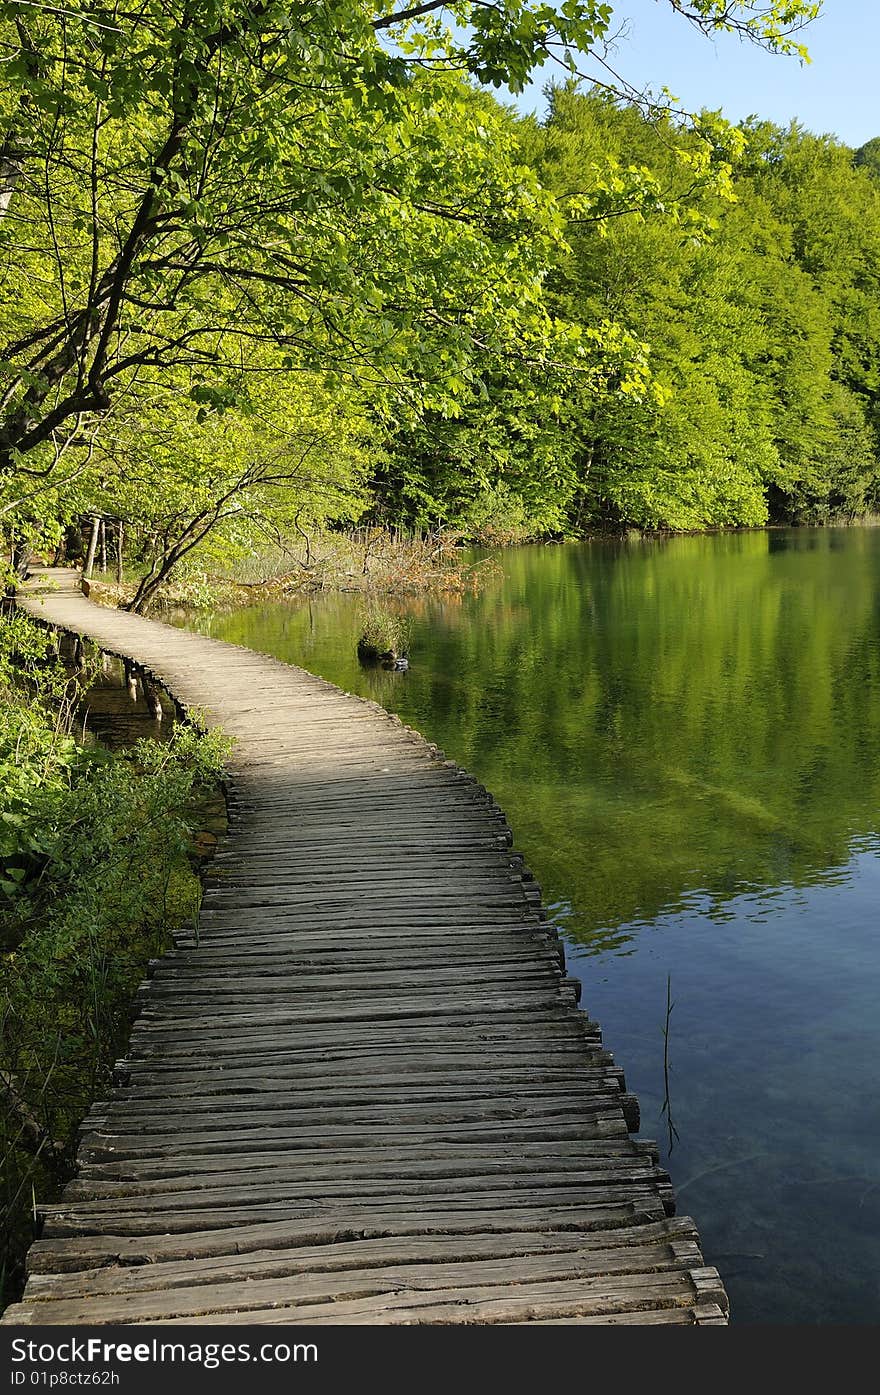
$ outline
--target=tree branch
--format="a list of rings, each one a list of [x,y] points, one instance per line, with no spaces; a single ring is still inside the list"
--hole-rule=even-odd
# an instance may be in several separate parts
[[[0,1091],[11,1113],[20,1126],[19,1145],[34,1156],[43,1159],[50,1166],[59,1164],[67,1152],[63,1143],[51,1137],[43,1127],[38,1118],[22,1095],[12,1074],[5,1069],[0,1068]]]
[[[396,12],[372,21],[371,26],[374,30],[378,31],[440,9],[448,8],[449,0],[428,0],[428,2],[402,11]]]

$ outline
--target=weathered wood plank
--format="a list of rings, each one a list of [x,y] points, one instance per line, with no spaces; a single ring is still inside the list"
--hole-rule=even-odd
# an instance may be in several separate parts
[[[336,1197],[317,1194],[294,1200],[271,1201],[255,1197],[247,1205],[239,1198],[189,1209],[154,1207],[126,1210],[116,1204],[78,1203],[46,1207],[45,1236],[51,1238],[107,1234],[137,1236],[180,1234],[293,1220],[330,1219],[357,1206],[364,1213],[373,1212],[391,1219],[396,1228],[400,1212],[440,1209],[449,1222],[443,1229],[452,1229],[456,1213],[475,1214],[491,1209],[507,1213],[507,1228],[518,1229],[520,1212],[532,1196],[528,1190],[469,1193],[437,1191],[429,1195],[395,1191],[390,1188],[383,1195],[373,1197],[341,1191]],[[606,1207],[627,1201],[643,1207],[658,1201],[667,1215],[674,1215],[674,1204],[668,1183],[665,1189],[659,1179],[648,1179],[643,1183],[626,1183],[590,1188],[545,1188],[536,1199],[545,1208],[564,1206],[570,1212],[590,1206]]]
[[[450,1070],[470,1072],[493,1068],[580,1071],[600,1066],[614,1070],[613,1057],[592,1038],[549,1037],[532,1039],[530,1051],[515,1047],[505,1053],[503,1042],[485,1043],[477,1058],[469,1041],[442,1040],[434,1052],[428,1043],[362,1044],[327,1046],[326,1057],[319,1044],[294,1046],[271,1040],[262,1051],[253,1049],[243,1053],[227,1040],[226,1051],[209,1060],[202,1054],[184,1051],[171,1060],[164,1054],[130,1055],[119,1062],[117,1068],[127,1081],[147,1083],[165,1078],[196,1079],[215,1073],[222,1078],[234,1072],[260,1074],[265,1068],[326,1078],[328,1061],[352,1075],[368,1074],[392,1067],[396,1075]]]
[[[120,1265],[126,1267],[245,1253],[249,1250],[328,1245],[405,1237],[433,1238],[530,1233],[577,1235],[620,1231],[635,1234],[645,1225],[662,1224],[667,1218],[659,1198],[649,1197],[607,1204],[547,1206],[525,1203],[512,1212],[496,1209],[436,1213],[425,1207],[399,1208],[389,1216],[374,1209],[338,1207],[331,1217],[283,1218],[256,1224],[246,1221],[234,1226],[130,1236],[104,1231],[96,1235],[78,1233],[73,1237],[45,1237],[34,1242],[28,1256],[29,1273],[53,1274]]]
[[[604,1251],[580,1250],[534,1255],[517,1254],[511,1258],[475,1256],[460,1264],[439,1259],[415,1265],[389,1264],[377,1268],[320,1270],[292,1261],[269,1260],[244,1283],[237,1276],[202,1283],[92,1295],[92,1321],[127,1323],[190,1317],[197,1319],[207,1312],[240,1312],[282,1305],[303,1310],[313,1304],[385,1298],[397,1309],[409,1302],[418,1310],[435,1297],[447,1302],[451,1291],[476,1291],[478,1302],[485,1302],[490,1292],[497,1300],[519,1302],[531,1288],[551,1283],[578,1290],[581,1298],[591,1290],[601,1303],[613,1303],[634,1293],[643,1298],[646,1289],[657,1292],[650,1280],[656,1279],[661,1290],[694,1296],[692,1287],[685,1288],[681,1271],[686,1266],[698,1268],[701,1258],[697,1245],[689,1240],[670,1245],[662,1243]],[[82,1307],[78,1294],[71,1300],[44,1292],[41,1296],[41,1320],[51,1324],[74,1322]]]
[[[615,1274],[599,1277],[568,1272],[562,1277],[515,1284],[472,1284],[449,1289],[393,1287],[393,1276],[388,1275],[389,1284],[364,1293],[372,1280],[351,1280],[343,1286],[346,1296],[322,1301],[318,1284],[313,1290],[315,1298],[296,1299],[283,1282],[248,1285],[243,1292],[240,1285],[205,1286],[194,1290],[172,1290],[136,1304],[107,1301],[94,1304],[90,1321],[95,1323],[144,1322],[190,1323],[197,1316],[199,1323],[362,1323],[493,1323],[585,1314],[595,1317],[663,1308],[688,1307],[707,1300],[697,1281],[700,1271],[677,1269],[634,1274]],[[76,1306],[46,1302],[40,1320],[55,1323],[71,1322]],[[719,1281],[712,1300],[719,1305],[725,1297]],[[256,1306],[260,1295],[271,1306]]]
[[[142,1293],[157,1289],[281,1275],[328,1273],[396,1265],[455,1263],[572,1254],[587,1256],[598,1273],[602,1254],[638,1251],[641,1263],[649,1247],[687,1242],[696,1246],[696,1231],[692,1221],[667,1218],[659,1222],[620,1227],[612,1231],[523,1230],[418,1236],[404,1235],[270,1249],[247,1249],[224,1255],[136,1264],[111,1264],[91,1269],[34,1273],[33,1292],[42,1296],[68,1298],[101,1294]]]
[[[640,1140],[633,1145],[617,1111],[585,1121],[555,1114],[542,1118],[489,1119],[385,1123],[365,1132],[357,1123],[302,1127],[243,1127],[223,1133],[178,1129],[163,1133],[122,1128],[102,1129],[100,1125],[81,1133],[79,1155],[86,1162],[132,1157],[151,1158],[170,1156],[177,1148],[195,1155],[211,1156],[218,1151],[263,1152],[268,1145],[282,1153],[295,1149],[350,1149],[368,1146],[397,1148],[411,1141],[428,1149],[439,1143],[461,1144],[464,1151],[472,1142],[501,1146],[508,1143],[541,1142],[551,1146],[565,1140],[581,1140],[585,1135],[597,1142],[625,1140],[636,1151],[654,1146]]]
[[[222,1195],[223,1200],[259,1189],[262,1199],[294,1197],[321,1184],[324,1196],[332,1194],[332,1188],[353,1189],[365,1197],[381,1193],[380,1183],[391,1182],[398,1193],[455,1189],[452,1185],[464,1179],[474,1191],[492,1189],[502,1182],[510,1188],[527,1187],[537,1194],[545,1187],[601,1185],[608,1181],[618,1184],[631,1178],[640,1183],[648,1179],[667,1180],[667,1175],[647,1158],[631,1156],[551,1157],[536,1160],[514,1155],[468,1159],[459,1157],[421,1161],[403,1160],[391,1153],[381,1161],[374,1156],[367,1162],[342,1158],[326,1158],[310,1164],[306,1173],[300,1155],[288,1154],[261,1166],[257,1164],[213,1172],[206,1170],[157,1177],[140,1175],[118,1181],[85,1169],[65,1190],[65,1201],[131,1199],[139,1205],[147,1198],[166,1197],[185,1205],[195,1197]]]
[[[295,1147],[238,1153],[230,1151],[221,1140],[213,1153],[194,1153],[174,1147],[163,1156],[85,1160],[81,1162],[79,1178],[128,1179],[189,1177],[198,1172],[201,1178],[218,1173],[277,1168],[294,1154],[298,1167],[316,1176],[323,1170],[365,1166],[376,1176],[382,1171],[435,1172],[452,1162],[457,1168],[500,1165],[503,1159],[497,1144],[453,1144],[423,1140],[414,1146],[396,1142],[378,1146],[367,1141],[362,1148],[322,1150]],[[598,1168],[611,1158],[631,1165],[635,1155],[626,1138],[553,1142],[552,1154],[545,1143],[518,1142],[512,1153],[513,1164],[527,1171],[530,1164],[545,1169],[549,1162],[574,1166],[587,1161]],[[642,1155],[656,1163],[655,1145],[641,1145]]]

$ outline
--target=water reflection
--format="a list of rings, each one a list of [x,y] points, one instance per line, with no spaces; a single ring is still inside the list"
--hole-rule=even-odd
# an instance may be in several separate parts
[[[545,879],[578,907],[573,933],[585,939],[660,913],[687,889],[703,887],[724,898],[750,885],[800,881],[846,860],[850,839],[872,829],[880,791],[880,701],[877,599],[880,532],[798,530],[634,544],[519,549],[505,555],[506,575],[477,597],[402,603],[414,622],[408,674],[360,670],[355,653],[362,606],[356,596],[328,596],[195,622],[200,628],[304,664],[398,711],[486,779],[515,814],[519,839],[542,860]]]
[[[401,602],[412,623],[409,672],[362,671],[355,657],[363,606],[355,596],[325,596],[186,623],[310,668],[394,710],[476,774],[500,800],[570,947],[571,970],[584,980],[584,1005],[598,1018],[642,1105],[643,1128],[675,1145],[673,1175],[682,1206],[697,1217],[707,1255],[723,1269],[738,1321],[880,1321],[880,1189],[876,1159],[880,1133],[873,1076],[880,1043],[876,909],[880,883],[880,530],[784,530],[648,542],[517,549],[503,555],[504,574],[477,597]],[[667,980],[676,1006],[668,1019],[668,1082],[663,1081]],[[669,1080],[678,1139],[669,1133],[663,1105]]]
[[[161,686],[145,679],[139,670],[115,657],[96,650],[88,655],[89,675],[87,690],[77,710],[78,733],[85,741],[96,740],[114,749],[124,748],[142,737],[165,741],[171,739],[176,713],[174,701]],[[81,670],[73,641],[65,636],[60,645],[61,658],[71,674]]]

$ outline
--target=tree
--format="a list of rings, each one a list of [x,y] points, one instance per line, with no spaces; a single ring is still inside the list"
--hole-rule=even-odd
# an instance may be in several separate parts
[[[100,508],[121,519],[138,540],[144,573],[127,608],[143,613],[177,565],[210,537],[215,552],[221,547],[227,557],[251,546],[255,536],[275,536],[358,516],[366,503],[362,481],[372,455],[369,427],[340,389],[330,394],[317,377],[270,371],[264,352],[261,373],[252,372],[227,399],[206,383],[186,384],[183,391],[170,391],[161,377],[151,382],[152,399],[146,412],[141,398],[138,418],[110,419],[80,493],[80,508]]]
[[[601,91],[554,90],[548,120],[524,125],[523,149],[545,185],[571,206],[573,193],[583,202],[566,230],[570,251],[559,257],[546,285],[557,315],[587,327],[606,320],[643,345],[652,381],[617,391],[568,392],[563,427],[577,484],[567,514],[574,527],[697,528],[762,524],[769,518],[819,522],[859,516],[875,508],[880,475],[876,426],[880,341],[876,247],[880,236],[880,195],[865,171],[853,168],[850,150],[831,139],[751,121],[738,133],[727,177],[720,184],[707,177],[701,144],[716,118],[708,112],[688,132],[677,128],[670,115],[654,119]],[[583,191],[610,189],[627,216],[584,218]]]
[[[399,10],[385,0],[290,5],[284,0],[150,0],[136,12],[79,0],[62,9],[5,1],[0,8],[4,69],[2,184],[4,287],[11,307],[5,325],[0,473],[42,448],[38,477],[52,468],[51,452],[105,411],[143,367],[211,362],[218,337],[281,344],[298,360],[347,372],[367,368],[381,384],[414,364],[445,411],[478,375],[472,355],[510,346],[513,338],[540,355],[546,332],[535,298],[545,251],[559,233],[552,210],[484,124],[485,112],[461,101],[461,83],[446,72],[463,69],[480,81],[520,89],[535,64],[553,55],[571,65],[609,30],[611,6],[573,0],[561,7],[510,0],[491,5],[429,3]],[[810,3],[673,2],[672,8],[703,29],[732,29],[785,51],[799,48],[792,32],[818,8]],[[465,36],[439,21],[447,9]]]
[[[880,137],[873,137],[856,150],[853,156],[853,162],[856,167],[863,167],[875,178],[880,178]]]

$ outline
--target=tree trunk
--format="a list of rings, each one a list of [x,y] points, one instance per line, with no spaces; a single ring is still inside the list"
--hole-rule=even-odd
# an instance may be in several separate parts
[[[31,552],[29,542],[13,533],[10,545],[10,561],[13,578],[11,585],[7,589],[7,594],[14,594],[16,578],[26,579]]]
[[[121,519],[116,521],[115,533],[116,557],[116,578],[117,584],[121,585],[123,578],[123,523]]]
[[[18,144],[13,133],[6,137],[0,150],[0,222],[5,217],[23,172],[23,159],[22,152],[16,148]]]
[[[87,579],[91,577],[93,568],[101,520],[98,516],[93,516],[91,533],[86,561],[83,573],[83,576]]]
[[[144,614],[164,578],[161,569],[158,573],[152,571],[142,578],[131,601],[122,604],[121,608],[136,614]]]
[[[107,549],[106,526],[106,521],[102,518],[100,524],[99,536],[100,540],[100,565],[102,574],[106,574],[107,568]]]

